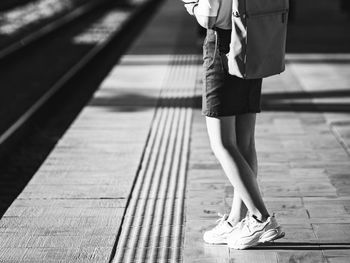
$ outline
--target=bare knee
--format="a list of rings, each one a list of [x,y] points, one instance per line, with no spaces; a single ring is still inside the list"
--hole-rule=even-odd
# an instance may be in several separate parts
[[[255,152],[255,123],[256,115],[254,114],[242,114],[244,115],[239,115],[237,118],[236,130],[237,142],[238,147],[240,151],[243,155],[248,155]]]
[[[251,137],[244,140],[237,140],[237,146],[242,155],[245,156],[250,155],[256,151],[255,148],[255,141],[254,137]]]
[[[215,155],[219,158],[223,156],[227,155],[227,153],[231,153],[237,149],[235,125],[235,116],[230,116],[223,118],[213,118],[207,117],[206,119],[208,132],[211,148]]]
[[[223,154],[232,153],[232,151],[238,151],[238,147],[236,142],[232,140],[224,140],[218,139],[216,140],[211,140],[210,142],[211,148],[215,156],[219,157],[223,155]]]

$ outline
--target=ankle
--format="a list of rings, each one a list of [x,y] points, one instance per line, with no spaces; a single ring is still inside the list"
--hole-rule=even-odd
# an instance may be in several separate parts
[[[233,226],[240,222],[240,221],[246,217],[246,215],[242,216],[240,215],[236,215],[234,216],[229,216],[226,221],[227,221]]]
[[[250,214],[250,216],[254,217],[257,221],[261,222],[265,222],[270,216],[268,212],[264,213],[264,214],[259,211],[255,211],[254,213],[252,212],[248,213]]]
[[[240,217],[237,216],[231,217],[230,216],[225,220],[230,223],[230,225],[234,226],[235,225],[240,221]]]
[[[226,221],[232,226],[234,226],[240,221],[236,218],[227,218],[227,220]]]
[[[264,216],[260,214],[261,215],[254,215],[253,213],[252,217],[254,217],[258,222],[263,223],[268,219],[270,215],[268,214],[264,215]]]

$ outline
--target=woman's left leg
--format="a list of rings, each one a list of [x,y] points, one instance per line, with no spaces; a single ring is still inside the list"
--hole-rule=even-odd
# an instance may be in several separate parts
[[[258,168],[258,164],[256,151],[255,144],[255,133],[256,113],[248,113],[246,114],[241,114],[236,116],[235,131],[237,146],[240,152],[254,173],[255,177],[257,177]],[[247,209],[237,191],[234,191],[233,199],[232,204],[231,210],[227,220],[235,224],[245,217],[247,213]]]
[[[213,151],[221,165],[225,173],[238,194],[241,198],[251,214],[256,216],[259,220],[265,220],[269,215],[262,199],[255,175],[253,171],[238,149],[236,138],[236,116],[229,116],[227,117],[206,117],[207,128],[211,146]]]

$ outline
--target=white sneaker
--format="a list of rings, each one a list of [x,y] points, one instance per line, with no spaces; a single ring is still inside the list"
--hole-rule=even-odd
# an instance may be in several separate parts
[[[212,229],[205,232],[203,236],[203,238],[206,243],[213,244],[227,244],[227,240],[228,236],[237,228],[233,226],[227,221],[228,215],[221,215],[219,212],[219,216],[222,217],[216,221],[217,225]]]
[[[255,246],[260,243],[270,242],[277,239],[281,238],[285,236],[285,232],[282,232],[281,226],[279,226],[276,220],[274,215],[270,216],[265,222],[258,221],[254,216],[250,217],[243,222],[241,227],[236,229],[232,233],[227,239],[227,243],[230,248],[239,249],[244,249],[250,247]]]

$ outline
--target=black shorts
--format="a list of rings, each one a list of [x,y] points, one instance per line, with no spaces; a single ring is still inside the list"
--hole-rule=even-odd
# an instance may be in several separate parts
[[[231,32],[230,30],[214,29],[208,29],[207,32],[203,47],[203,66],[204,70],[202,102],[202,114],[209,117],[216,117],[229,116],[247,113],[256,113],[261,112],[261,93],[262,79],[244,79],[228,74],[228,66],[226,54],[229,52],[229,47]]]

